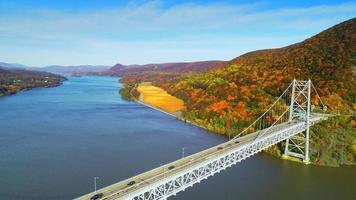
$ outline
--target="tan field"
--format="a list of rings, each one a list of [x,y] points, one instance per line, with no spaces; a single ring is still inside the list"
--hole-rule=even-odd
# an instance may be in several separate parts
[[[142,101],[145,103],[150,105],[172,113],[180,111],[185,108],[184,103],[182,100],[175,97],[169,94],[164,90],[158,87],[152,86],[151,84],[147,83],[142,83],[144,84],[140,84],[137,88],[137,91],[141,94],[140,99],[140,101]]]

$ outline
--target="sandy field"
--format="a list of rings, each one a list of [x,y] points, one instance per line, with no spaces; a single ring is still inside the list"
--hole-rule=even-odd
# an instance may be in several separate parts
[[[144,101],[143,102],[152,106],[157,107],[168,112],[174,113],[180,111],[185,108],[184,103],[182,100],[175,97],[169,94],[164,90],[158,87],[154,86],[149,83],[142,83],[137,87],[137,91],[141,94],[140,99],[140,101]]]

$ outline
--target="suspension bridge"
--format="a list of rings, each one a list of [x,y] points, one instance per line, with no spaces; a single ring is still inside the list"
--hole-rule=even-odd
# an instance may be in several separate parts
[[[309,163],[309,130],[312,125],[326,119],[328,115],[322,114],[326,107],[322,102],[318,93],[310,80],[306,81],[293,80],[286,90],[282,94],[265,112],[246,128],[229,141],[175,161],[130,178],[88,194],[81,196],[77,200],[95,199],[116,200],[164,200],[209,177],[214,175],[227,168],[242,161],[275,144],[285,141],[285,145],[284,156],[295,157],[301,159],[305,164]],[[311,97],[317,97],[321,103],[320,105],[311,105]]]

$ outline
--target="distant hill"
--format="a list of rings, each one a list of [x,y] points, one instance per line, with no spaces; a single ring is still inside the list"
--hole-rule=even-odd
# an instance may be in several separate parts
[[[53,73],[57,74],[70,75],[76,75],[101,73],[102,72],[109,69],[112,66],[102,65],[80,65],[66,66],[56,65],[41,67],[34,67],[16,63],[12,63],[0,62],[0,66],[4,68],[13,69],[21,69],[35,71],[41,71]]]
[[[21,64],[13,63],[8,63],[0,62],[0,66],[7,68],[18,69],[23,69],[35,71],[42,71],[59,74],[66,75],[95,75],[118,76],[131,75],[154,72],[173,73],[199,72],[203,72],[225,66],[227,62],[225,61],[201,61],[199,62],[192,62],[170,63],[147,64],[141,65],[129,65],[117,64],[113,66],[99,65],[89,65],[67,66],[63,66],[57,65],[41,67],[32,67]]]
[[[200,62],[193,62],[171,63],[150,64],[140,65],[127,65],[117,64],[111,68],[101,73],[101,74],[108,75],[113,75],[117,76],[130,75],[139,74],[149,72],[160,72],[175,73],[198,72],[208,71],[209,70],[218,68],[223,66],[227,63],[224,61],[202,61]]]
[[[32,68],[32,67],[25,65],[16,63],[12,63],[0,62],[0,66],[3,68],[16,69],[27,69]]]
[[[88,65],[68,66],[59,66],[55,65],[53,66],[49,66],[37,68],[34,70],[43,71],[59,74],[76,75],[94,74],[97,73],[99,74],[109,69],[110,67],[111,66],[101,65]]]
[[[60,85],[67,78],[61,76],[50,73],[45,72],[31,71],[22,69],[3,67],[0,64],[0,97],[3,96],[13,94],[23,90],[28,90],[33,88],[44,87],[52,87]]]

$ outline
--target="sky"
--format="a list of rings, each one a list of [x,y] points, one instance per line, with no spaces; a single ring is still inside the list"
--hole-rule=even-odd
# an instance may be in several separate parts
[[[170,62],[181,62],[211,60],[229,60],[248,52],[260,49],[281,47],[302,41],[336,24],[356,16],[356,1],[320,1],[304,0],[292,1],[273,0],[247,1],[237,0],[215,1],[210,0],[184,1],[175,0],[169,1],[157,0],[153,1],[141,0],[124,1],[114,0],[0,0],[0,62],[19,63],[31,66],[66,65],[113,65],[117,63],[126,64],[140,64]]]

